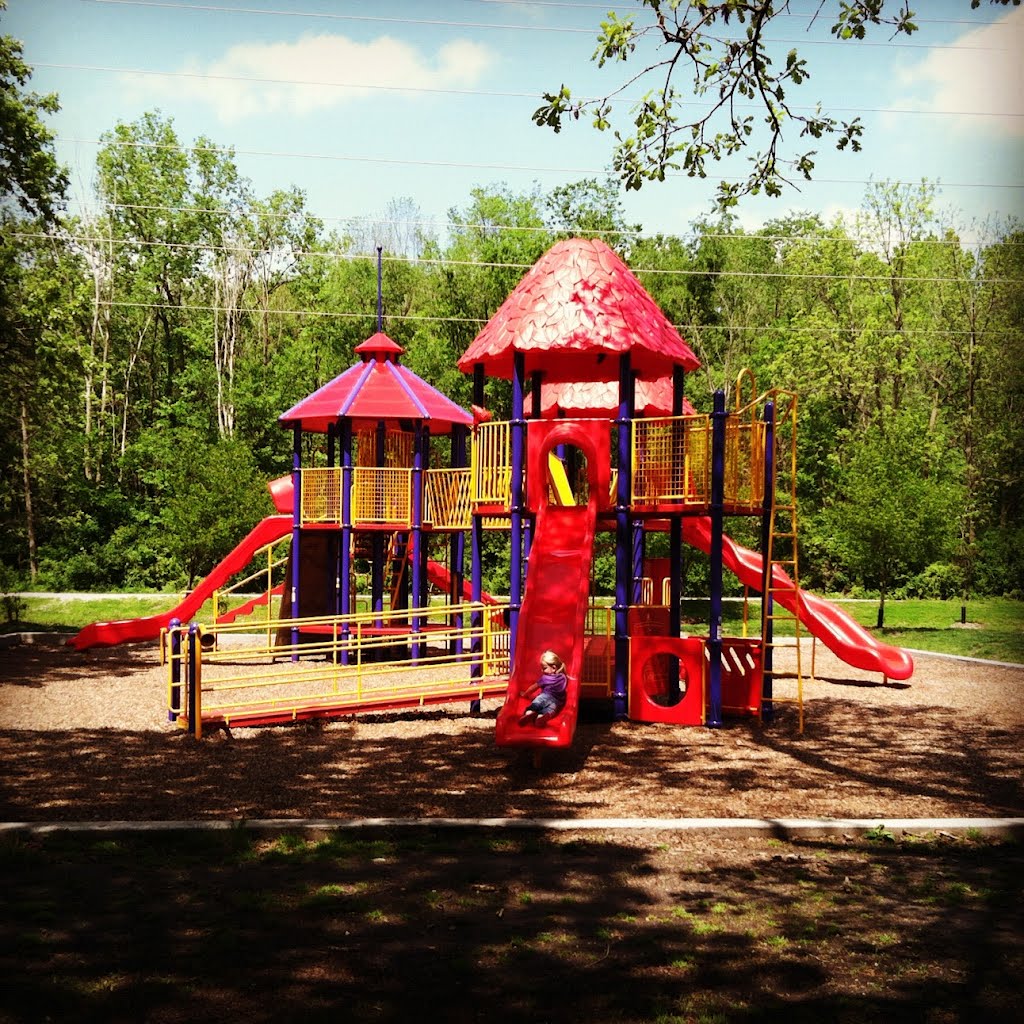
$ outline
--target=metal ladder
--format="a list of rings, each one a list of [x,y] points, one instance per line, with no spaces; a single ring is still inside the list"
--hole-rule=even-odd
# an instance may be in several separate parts
[[[794,696],[771,696],[772,704],[796,704],[798,711],[798,729],[802,734],[804,726],[801,624],[798,615],[784,608],[775,598],[779,590],[783,589],[776,580],[776,568],[780,569],[791,580],[798,608],[799,581],[797,527],[796,472],[797,401],[796,394],[774,389],[768,396],[775,402],[775,448],[773,465],[774,473],[767,548],[763,554],[768,571],[768,586],[762,602],[761,617],[761,635],[772,639],[764,643],[765,653],[789,646],[795,641],[796,663]],[[776,624],[792,622],[793,640],[787,637],[781,643],[776,636]],[[778,674],[773,670],[773,678],[789,678],[788,674]]]

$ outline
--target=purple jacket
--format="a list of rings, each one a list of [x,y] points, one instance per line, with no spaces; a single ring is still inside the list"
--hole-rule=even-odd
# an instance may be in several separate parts
[[[548,694],[560,702],[565,700],[567,687],[567,678],[564,672],[559,672],[550,674],[544,672],[538,680],[537,684],[542,692]]]

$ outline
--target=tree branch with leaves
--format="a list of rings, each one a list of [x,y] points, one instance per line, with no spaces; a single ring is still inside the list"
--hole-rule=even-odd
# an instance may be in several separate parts
[[[597,131],[613,130],[612,168],[628,189],[639,190],[646,181],[663,180],[669,171],[681,171],[689,177],[707,178],[710,164],[757,146],[750,157],[752,167],[745,179],[719,182],[716,199],[721,209],[733,206],[745,195],[763,192],[776,197],[799,179],[811,180],[818,150],[810,147],[783,158],[781,146],[790,127],[797,129],[800,140],[832,139],[838,150],[860,151],[864,128],[859,116],[846,121],[827,114],[818,102],[808,115],[791,102],[790,88],[804,85],[812,76],[807,62],[795,48],[788,51],[784,66],[776,66],[769,55],[771,22],[790,11],[790,3],[771,0],[728,0],[722,3],[639,0],[640,6],[654,18],[642,24],[635,13],[625,16],[612,11],[602,23],[592,60],[600,67],[634,60],[639,52],[655,56],[620,86],[599,99],[575,98],[568,85],[544,94],[544,103],[533,114],[533,122],[559,132],[567,121],[590,117]],[[827,9],[832,9],[831,33],[839,40],[863,40],[872,26],[888,26],[893,37],[915,33],[914,14],[905,3],[888,0],[820,0],[811,24]],[[630,108],[631,129],[613,128],[613,103],[631,86],[644,80],[658,83]],[[989,0],[1003,5],[1021,0]],[[686,84],[678,85],[679,77],[689,75]],[[760,114],[746,112],[750,103]],[[972,0],[971,8],[977,8],[982,0]]]

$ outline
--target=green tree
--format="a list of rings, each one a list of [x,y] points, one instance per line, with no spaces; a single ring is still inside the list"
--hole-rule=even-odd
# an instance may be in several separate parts
[[[629,258],[633,242],[633,235],[641,230],[641,225],[628,223],[625,218],[619,184],[611,177],[600,183],[595,177],[556,187],[544,199],[544,205],[548,213],[548,226],[560,237],[599,237],[625,259]]]
[[[623,16],[611,10],[601,25],[593,58],[599,67],[638,59],[641,66],[627,81],[598,100],[576,99],[567,85],[544,95],[544,104],[533,113],[534,123],[560,131],[566,120],[588,116],[598,131],[614,130],[613,168],[629,189],[639,189],[646,180],[663,180],[668,170],[682,169],[689,177],[707,177],[709,165],[757,144],[750,172],[742,182],[718,184],[718,202],[727,208],[747,194],[779,195],[793,175],[810,180],[815,166],[815,148],[784,156],[780,150],[785,132],[792,127],[813,146],[816,140],[832,136],[838,150],[859,151],[864,128],[859,117],[844,121],[822,111],[820,102],[811,114],[802,113],[803,104],[795,103],[796,89],[812,77],[808,63],[794,47],[787,54],[784,66],[775,66],[769,55],[772,21],[789,12],[790,3],[765,0],[681,3],[677,0],[638,0],[641,12],[652,17],[641,22],[637,12]],[[910,35],[918,29],[907,4],[881,0],[836,0],[821,3],[813,17],[827,7],[832,13],[831,33],[841,40],[863,40],[872,26],[886,26],[895,35]],[[613,130],[612,100],[625,89],[645,79],[656,83],[628,113],[629,129]],[[745,113],[748,102],[760,107],[759,115]],[[677,87],[677,78],[688,74],[689,80]],[[1012,0],[990,0],[1005,5]]]
[[[852,439],[846,450],[848,460],[840,471],[838,498],[824,509],[823,517],[834,550],[867,587],[877,587],[880,597],[877,625],[884,626],[885,599],[898,582],[951,554],[956,535],[957,509],[963,497],[962,465],[943,434],[928,429],[926,416],[904,412],[872,426]]]
[[[16,213],[51,222],[68,186],[67,173],[58,163],[53,150],[53,135],[44,122],[44,116],[56,113],[60,109],[56,94],[41,95],[24,90],[31,77],[31,68],[23,61],[21,44],[11,36],[3,35],[0,39],[0,184],[2,191],[0,210],[5,220]],[[0,0],[0,14],[7,8],[6,0]]]

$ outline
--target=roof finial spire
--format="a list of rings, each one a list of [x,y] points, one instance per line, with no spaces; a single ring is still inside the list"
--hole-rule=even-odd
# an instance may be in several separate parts
[[[377,246],[377,332],[382,332],[383,328],[383,313],[382,290],[382,246]]]

